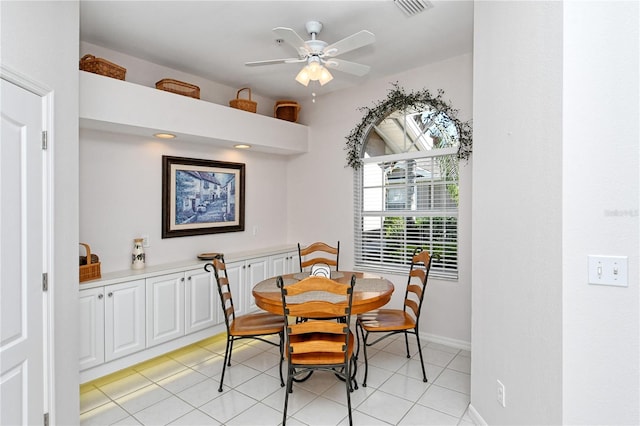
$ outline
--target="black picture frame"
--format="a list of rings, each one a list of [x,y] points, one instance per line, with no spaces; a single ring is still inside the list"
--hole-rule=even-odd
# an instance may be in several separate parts
[[[245,164],[238,163],[169,156],[162,156],[162,238],[168,238],[244,231],[245,207]]]

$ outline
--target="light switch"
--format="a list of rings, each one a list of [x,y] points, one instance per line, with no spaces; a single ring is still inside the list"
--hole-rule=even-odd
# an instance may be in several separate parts
[[[628,285],[627,266],[628,260],[626,256],[602,256],[588,255],[588,280],[589,284],[616,286],[627,287]]]

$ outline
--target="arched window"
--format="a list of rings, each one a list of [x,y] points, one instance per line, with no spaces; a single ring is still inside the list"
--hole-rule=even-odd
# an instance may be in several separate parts
[[[471,129],[452,117],[455,111],[442,107],[439,97],[434,99],[425,91],[419,102],[412,98],[405,103],[391,102],[383,112],[380,107],[377,116],[371,113],[371,122],[365,124],[358,150],[360,154],[355,169],[355,265],[363,269],[380,269],[405,272],[414,248],[419,246],[429,251],[433,257],[431,274],[444,278],[458,279],[458,165],[460,141],[471,134],[460,134]]]

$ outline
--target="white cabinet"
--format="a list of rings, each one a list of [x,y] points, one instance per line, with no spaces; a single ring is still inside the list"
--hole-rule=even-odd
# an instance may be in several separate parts
[[[145,320],[144,279],[114,285],[94,288],[80,291],[80,368],[83,370],[141,350],[145,348],[145,335],[144,324]]]
[[[80,327],[80,357],[79,361],[81,370],[100,364],[104,362],[104,289],[100,287],[91,289],[80,291],[80,319],[79,323]]]
[[[254,285],[268,277],[269,269],[269,257],[260,257],[234,262],[226,263],[226,268],[233,300],[236,315],[240,315],[257,310],[257,307],[251,291]],[[224,313],[220,312],[220,322],[224,321],[223,317]]]
[[[147,346],[151,347],[209,327],[215,326],[218,322],[218,311],[219,299],[214,275],[200,267],[199,269],[154,277],[146,279],[147,333]]]
[[[218,312],[220,309],[220,305],[218,292],[214,274],[210,272],[206,272],[203,268],[185,272],[185,334],[187,334],[213,326],[218,323]]]
[[[142,271],[119,271],[106,274],[98,281],[83,283],[79,292],[80,304],[80,378],[83,383],[224,332],[224,321],[214,274],[204,270],[202,262],[187,262],[167,265],[148,266]],[[255,284],[292,265],[294,273],[297,269],[297,252],[288,247],[258,254],[253,253],[244,257],[235,256],[233,261],[227,263],[227,271],[237,315],[257,310],[252,293]]]
[[[104,299],[105,303],[105,362],[145,349],[145,280],[136,280],[104,287],[105,295]]]
[[[150,347],[183,336],[185,332],[184,287],[185,277],[185,273],[180,272],[146,279],[146,301],[147,313],[146,318],[147,346]]]
[[[270,256],[269,259],[270,267],[270,271],[269,275],[272,277],[276,277],[282,275],[299,272],[299,257],[297,251],[291,251]]]

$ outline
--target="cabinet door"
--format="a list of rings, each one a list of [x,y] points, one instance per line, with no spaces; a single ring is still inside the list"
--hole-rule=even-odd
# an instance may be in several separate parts
[[[294,273],[300,272],[300,267],[299,254],[297,251],[293,251],[288,253],[286,257],[287,261],[286,265],[285,274]]]
[[[244,284],[246,273],[246,263],[243,261],[234,262],[226,263],[226,269],[230,287],[236,315],[242,315],[246,312],[245,295],[246,288]],[[224,322],[224,314],[220,309],[219,322]]]
[[[145,348],[145,280],[136,280],[128,282],[105,287],[105,362],[139,351]]]
[[[264,257],[262,258],[257,258],[248,260],[247,263],[245,283],[246,288],[245,293],[246,297],[245,302],[249,312],[255,311],[259,309],[255,304],[255,300],[252,294],[252,290],[255,284],[268,278],[269,266],[269,257]]]
[[[280,253],[269,257],[269,277],[275,277],[291,273],[299,272],[299,267],[298,252],[287,252],[285,253]]]
[[[216,325],[218,321],[217,315],[220,304],[215,277],[212,272],[207,272],[202,269],[186,272],[185,299],[185,334],[210,327]]]
[[[80,356],[79,361],[81,370],[98,365],[104,362],[104,323],[104,289],[100,287],[81,291],[79,297],[80,313],[79,323],[80,329]]]
[[[149,347],[183,336],[185,331],[184,322],[184,290],[185,274],[181,272],[146,279],[146,304],[147,310],[146,321],[147,347]]]
[[[281,253],[274,255],[270,256],[270,276],[275,277],[286,274],[287,272],[289,262],[288,257],[289,253]]]

